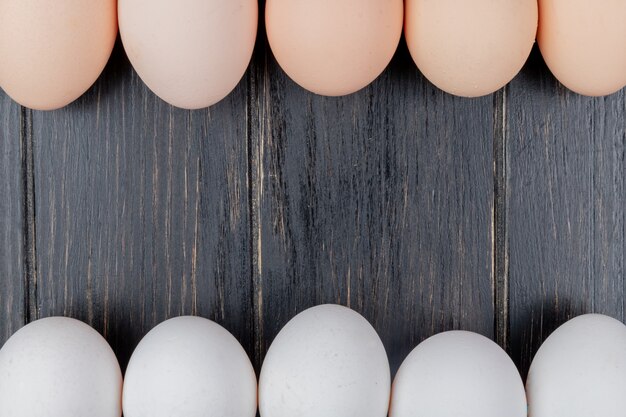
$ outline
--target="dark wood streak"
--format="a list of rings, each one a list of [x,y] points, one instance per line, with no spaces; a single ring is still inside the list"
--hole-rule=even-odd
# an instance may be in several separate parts
[[[626,99],[624,91],[605,98],[586,98],[568,91],[552,77],[536,50],[533,57],[520,76],[511,84],[508,105],[508,184],[509,190],[508,227],[510,242],[511,323],[512,353],[524,375],[540,343],[559,325],[576,315],[599,311],[624,321],[624,265],[625,251],[624,226],[626,201],[624,148],[626,137],[625,107]]]
[[[494,186],[493,221],[493,256],[494,321],[495,341],[506,351],[510,351],[509,316],[509,301],[510,297],[509,276],[509,247],[507,229],[507,191],[507,104],[508,86],[494,94],[494,156],[493,160]]]
[[[24,324],[27,319],[26,296],[26,277],[24,267],[25,246],[24,237],[25,233],[24,220],[22,163],[23,151],[20,132],[20,107],[13,103],[0,89],[0,347],[11,334]]]
[[[25,321],[27,323],[38,319],[39,315],[38,309],[37,272],[36,233],[35,192],[34,181],[35,183],[34,166],[34,144],[32,130],[32,110],[22,107],[20,114],[20,132],[22,151],[22,167],[23,218],[24,261],[23,265],[24,271],[24,287],[25,295],[24,299]]]

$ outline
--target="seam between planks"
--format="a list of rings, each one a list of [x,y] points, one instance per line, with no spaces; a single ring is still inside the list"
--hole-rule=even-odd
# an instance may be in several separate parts
[[[507,102],[508,86],[494,94],[494,168],[493,231],[493,281],[494,317],[494,334],[495,340],[505,351],[510,352],[509,339],[510,332],[509,313],[509,252],[507,228],[507,144],[508,137],[507,132]]]
[[[259,130],[255,123],[258,116],[254,114],[253,108],[258,102],[258,89],[254,69],[248,79],[247,116],[247,144],[248,162],[247,166],[248,194],[249,234],[250,278],[252,282],[251,294],[252,310],[254,314],[252,325],[253,332],[254,360],[255,368],[260,371],[261,351],[262,316],[261,307],[261,288],[259,268],[260,264],[260,249],[257,243],[260,239],[259,198],[259,176],[257,172],[259,164],[258,155]]]
[[[254,353],[253,361],[258,374],[260,370],[265,350],[263,300],[262,263],[262,230],[261,207],[263,180],[263,145],[266,123],[267,95],[267,53],[263,38],[259,35],[248,77],[247,108],[248,193],[250,258],[250,275],[252,282],[252,292],[251,296],[254,315],[253,320],[253,339]],[[264,6],[263,0],[259,5],[261,17]],[[264,31],[261,24],[258,30],[260,35]]]
[[[26,324],[39,318],[38,308],[37,273],[36,233],[35,184],[34,155],[33,125],[32,120],[32,110],[21,106],[20,117],[20,142],[22,153],[23,208],[24,216],[23,220],[24,252],[23,258],[24,268],[24,320]]]

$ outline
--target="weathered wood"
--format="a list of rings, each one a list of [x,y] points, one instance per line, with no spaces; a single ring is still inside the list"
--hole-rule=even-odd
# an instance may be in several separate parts
[[[525,375],[540,343],[560,324],[582,313],[599,312],[624,320],[624,259],[626,252],[624,233],[626,197],[626,167],[624,159],[626,136],[626,94],[622,91],[606,98],[586,98],[568,91],[554,80],[536,50],[532,59],[518,78],[511,84],[507,100],[508,118],[508,225],[511,296],[510,303],[512,354]]]
[[[234,333],[248,351],[252,352],[253,334],[252,291],[250,264],[247,145],[248,116],[246,80],[225,101],[207,110],[190,112],[172,108],[151,93],[132,70],[118,44],[112,61],[96,86],[77,102],[60,111],[33,114],[37,206],[37,265],[38,271],[37,302],[41,316],[64,315],[84,320],[103,333],[125,364],[139,339],[156,324],[172,316],[196,314],[215,320]]]
[[[23,177],[20,126],[20,107],[14,103],[0,90],[0,266],[0,346],[17,330],[24,324],[26,319],[25,308],[24,235]]]
[[[438,331],[467,328],[494,337],[494,297],[492,263],[494,97],[470,100],[445,95],[420,76],[403,45],[391,66],[375,83],[355,95],[339,98],[324,98],[308,93],[289,80],[271,57],[259,75],[261,101],[259,139],[253,146],[258,157],[259,187],[256,196],[260,220],[257,233],[259,293],[262,316],[261,326],[262,352],[267,349],[280,328],[298,312],[317,303],[341,303],[362,312],[378,331],[387,348],[394,370],[417,343]]]
[[[106,335],[124,365],[140,337],[159,321],[180,314],[198,314],[222,322],[243,344],[258,367],[275,334],[298,312],[317,303],[343,303],[364,314],[381,334],[394,370],[418,342],[437,332],[450,329],[477,330],[507,347],[525,375],[535,350],[554,328],[576,314],[598,311],[624,320],[625,204],[626,91],[596,100],[577,96],[558,85],[535,51],[530,63],[504,92],[476,100],[455,98],[437,90],[419,75],[403,45],[390,67],[371,87],[345,98],[321,98],[306,92],[286,78],[261,38],[250,71],[241,84],[224,102],[207,110],[191,112],[174,109],[151,94],[130,67],[119,45],[104,75],[84,97],[64,110],[47,113],[25,111],[0,94],[0,192],[6,197],[0,201],[0,342],[29,319],[61,314],[84,320]]]

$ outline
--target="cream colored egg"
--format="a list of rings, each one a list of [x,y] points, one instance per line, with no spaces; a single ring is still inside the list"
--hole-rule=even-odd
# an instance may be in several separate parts
[[[611,94],[626,86],[626,0],[539,0],[540,14],[538,41],[543,57],[552,72],[560,82],[573,91],[587,96],[599,96]]]
[[[588,417],[592,416],[611,417],[624,417],[626,409],[626,326],[619,321],[606,316],[590,314],[577,317],[558,328],[542,345],[533,360],[528,376],[526,385],[529,407],[529,417]]]
[[[0,85],[8,95],[20,104],[37,110],[51,110],[60,108],[76,100],[92,86],[103,70],[111,54],[117,34],[117,13],[115,0],[0,0]]]
[[[179,317],[163,322],[148,333],[141,341],[132,355],[126,372],[123,394],[124,417],[254,417],[257,409],[257,383],[254,370],[246,353],[236,339],[225,329],[212,321],[197,317]]]
[[[527,406],[523,383],[514,363],[502,349],[489,339],[474,333],[462,331],[453,331],[439,334],[428,339],[416,347],[402,364],[394,380],[390,417],[413,417],[420,416],[453,417],[526,417]]]
[[[353,93],[365,87],[377,78],[389,64],[397,48],[401,36],[403,21],[403,0],[268,0],[266,6],[266,28],[269,41],[273,54],[284,71],[297,83],[306,89],[315,93],[328,96],[339,96]]]
[[[121,417],[122,374],[116,357],[106,341],[94,330],[82,322],[68,318],[54,317],[36,321],[24,327],[12,336],[0,351],[0,417]]]
[[[133,66],[146,85],[157,95],[170,104],[187,109],[196,109],[210,106],[222,100],[238,85],[250,62],[256,39],[258,20],[258,5],[256,0],[119,0],[119,19],[120,31],[125,50]]]
[[[451,94],[467,97],[477,97],[492,93],[503,87],[515,77],[524,65],[534,45],[538,21],[537,0],[517,0],[513,1],[497,0],[406,0],[405,35],[410,52],[420,71],[437,87]]]
[[[386,417],[388,409],[390,390],[390,369],[385,349],[379,337],[367,320],[352,310],[338,305],[322,305],[304,311],[291,320],[280,332],[272,343],[263,363],[259,383],[259,405],[261,417],[347,417],[351,416],[368,417]]]

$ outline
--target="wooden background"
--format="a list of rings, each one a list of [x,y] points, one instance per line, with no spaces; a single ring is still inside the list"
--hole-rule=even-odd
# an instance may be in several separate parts
[[[568,319],[585,312],[603,312],[624,321],[625,265],[626,91],[603,98],[585,98],[567,91],[552,77],[536,50],[520,75],[501,92],[479,99],[459,99],[437,90],[420,75],[402,44],[389,69],[370,87],[344,98],[319,98],[299,88],[279,69],[261,34],[250,69],[236,90],[224,101],[210,109],[190,112],[170,107],[153,95],[133,72],[119,44],[98,83],[82,98],[63,110],[45,113],[23,109],[0,94],[0,344],[26,322],[56,314],[83,319],[101,332],[112,345],[124,368],[139,339],[157,323],[180,314],[197,314],[220,322],[240,340],[258,369],[276,332],[299,311],[320,303],[342,303],[362,313],[378,331],[388,351],[393,371],[416,344],[439,331],[467,329],[493,338],[509,352],[525,376],[534,352],[551,331]]]

